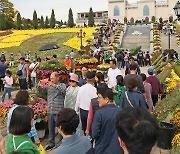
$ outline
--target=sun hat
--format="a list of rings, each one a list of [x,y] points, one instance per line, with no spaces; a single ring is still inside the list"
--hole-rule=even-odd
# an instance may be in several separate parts
[[[79,82],[79,78],[77,74],[72,73],[70,76],[70,80],[74,81],[78,83]]]
[[[148,74],[152,74],[154,72],[153,69],[154,68],[148,68]]]

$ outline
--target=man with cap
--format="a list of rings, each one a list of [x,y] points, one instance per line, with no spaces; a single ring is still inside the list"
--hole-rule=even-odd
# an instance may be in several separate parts
[[[149,77],[147,77],[146,82],[150,83],[152,87],[152,95],[153,105],[155,106],[158,100],[158,95],[163,93],[162,92],[162,91],[159,79],[154,75],[153,74],[154,72],[152,68],[149,68],[148,71]]]
[[[35,72],[37,67],[39,64],[40,63],[36,61],[36,58],[34,58],[32,63],[30,64],[29,69],[31,73],[32,80],[33,84],[33,88],[34,86],[36,89],[37,85],[36,74],[36,72]]]
[[[20,64],[18,66],[18,71],[17,72],[19,80],[20,89],[27,89],[28,74],[28,67],[25,63],[25,59],[26,58],[22,57],[20,59]],[[21,72],[20,75],[19,73],[20,71]]]
[[[94,88],[95,78],[95,73],[91,72],[88,72],[87,75],[87,83],[81,87],[80,88],[78,92],[75,108],[75,111],[78,112],[80,111],[80,116],[82,124],[82,129],[84,132],[85,134],[87,124],[87,120],[89,108],[91,100],[92,99],[97,97],[97,91],[95,87]]]
[[[2,59],[1,58],[0,69],[0,92],[2,90],[3,92],[4,88],[3,79],[4,79],[6,70],[7,69],[7,65],[6,65],[4,60]]]

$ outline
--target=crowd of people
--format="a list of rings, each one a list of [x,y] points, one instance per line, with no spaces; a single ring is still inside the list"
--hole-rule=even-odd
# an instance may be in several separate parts
[[[59,73],[53,72],[50,76],[47,86],[43,86],[42,82],[37,83],[36,74],[36,69],[42,60],[36,55],[32,58],[29,51],[26,53],[24,58],[19,51],[18,55],[19,63],[17,71],[20,89],[13,100],[15,105],[10,110],[8,114],[7,127],[8,139],[6,145],[2,136],[0,134],[0,153],[4,154],[23,153],[39,154],[37,147],[40,143],[36,128],[33,122],[34,112],[28,107],[29,101],[29,95],[27,89],[33,87],[40,91],[46,91],[47,95],[48,109],[48,144],[45,148],[46,152],[54,149],[55,154],[107,154],[150,154],[152,148],[155,144],[158,137],[159,131],[158,125],[151,114],[162,93],[161,85],[152,68],[150,67],[147,72],[147,75],[141,72],[141,66],[151,66],[149,51],[145,52],[140,51],[137,55],[137,64],[134,57],[130,57],[129,50],[123,50],[119,52],[115,51],[112,55],[100,49],[101,47],[111,43],[111,36],[115,33],[118,28],[119,23],[115,21],[110,27],[104,27],[100,28],[100,34],[94,37],[94,45],[97,49],[92,55],[97,58],[99,63],[108,63],[110,66],[106,77],[100,72],[88,72],[88,66],[83,65],[81,71],[81,76],[71,72],[68,84],[59,82]],[[3,52],[1,56],[0,73],[0,91],[4,86],[2,100],[3,104],[6,93],[11,100],[11,90],[13,82],[11,71],[7,70],[8,66],[5,64],[6,58]],[[63,62],[69,69],[75,56],[73,49],[70,54],[65,56]],[[14,57],[11,53],[9,60],[9,66],[14,65]],[[55,142],[56,131],[56,127],[59,133],[58,137],[59,141],[57,146]],[[53,55],[50,59],[48,56],[45,60],[56,59],[58,55]],[[122,74],[121,69],[125,67],[125,75]],[[30,59],[33,59],[31,63]]]
[[[57,72],[53,72],[50,77],[47,88],[45,87],[39,82],[35,87],[39,90],[47,91],[48,113],[48,144],[45,150],[49,151],[57,147],[54,151],[55,154],[58,153],[68,154],[72,152],[76,154],[95,153],[99,154],[106,153],[112,153],[116,154],[123,153],[139,153],[141,150],[144,153],[150,153],[151,149],[154,145],[158,136],[158,127],[155,121],[150,114],[156,104],[161,93],[161,89],[160,82],[154,74],[152,68],[148,69],[148,77],[141,72],[139,65],[135,63],[134,58],[129,58],[131,59],[127,67],[127,75],[123,76],[121,71],[117,66],[117,60],[111,59],[109,63],[110,67],[107,74],[107,78],[101,73],[88,72],[88,68],[84,65],[80,76],[71,72],[68,85],[59,82],[59,75]],[[17,70],[22,70],[21,78],[19,78],[21,90],[18,92],[14,101],[15,106],[9,111],[7,124],[8,132],[8,139],[5,152],[10,153],[17,151],[31,153],[39,153],[35,145],[40,144],[36,129],[33,123],[33,111],[27,106],[29,102],[28,100],[29,96],[25,86],[25,82],[28,76],[26,73],[29,68],[25,64],[25,60],[22,56]],[[59,133],[59,148],[55,143],[56,127]],[[11,74],[6,70],[6,77],[10,82]],[[140,133],[142,140],[136,141],[135,136],[138,136]],[[151,140],[144,142],[146,135]],[[138,148],[133,148],[133,143],[138,144]],[[140,121],[136,124],[128,121]],[[34,68],[36,64],[34,63],[31,68]],[[145,115],[142,117],[135,114]],[[131,128],[135,128],[133,133]],[[1,151],[3,154],[4,146]],[[11,85],[8,81],[6,84]],[[141,134],[143,128],[144,133]],[[4,142],[2,138],[0,142]]]

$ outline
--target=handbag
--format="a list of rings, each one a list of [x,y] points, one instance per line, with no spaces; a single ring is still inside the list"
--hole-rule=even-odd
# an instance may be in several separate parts
[[[17,75],[20,76],[23,74],[22,70],[23,70],[25,63],[22,68],[22,69],[17,71]]]
[[[127,92],[126,90],[125,95],[128,102],[131,107],[134,107],[130,100],[129,99]]]

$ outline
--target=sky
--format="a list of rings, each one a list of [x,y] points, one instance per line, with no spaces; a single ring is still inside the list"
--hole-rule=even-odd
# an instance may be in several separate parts
[[[33,14],[32,16],[34,10],[36,10],[39,18],[42,14],[43,15],[45,19],[45,15],[46,16],[50,17],[52,9],[54,9],[56,17],[56,20],[61,21],[59,20],[67,21],[68,17],[68,12],[70,7],[71,7],[73,12],[74,17],[74,21],[76,19],[78,11],[79,12],[89,12],[89,8],[92,7],[93,11],[102,11],[107,10],[108,12],[108,0],[8,0],[11,1],[13,3],[15,8],[19,11],[20,11],[21,16],[23,17],[32,19]],[[132,3],[133,3],[137,1],[138,0],[127,0]]]

